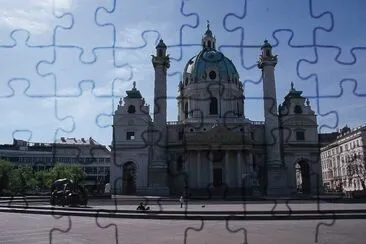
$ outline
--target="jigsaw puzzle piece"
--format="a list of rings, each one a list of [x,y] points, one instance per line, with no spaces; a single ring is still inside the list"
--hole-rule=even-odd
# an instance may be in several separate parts
[[[361,115],[366,111],[365,98],[366,100],[366,94],[361,94],[357,92],[357,86],[362,81],[350,80],[345,80],[340,83],[340,93],[334,95],[324,96],[323,98],[319,98],[319,107],[323,110],[331,110],[335,112],[337,116],[337,122],[336,126],[330,129],[340,128],[346,125],[353,127],[357,127],[365,122]],[[330,123],[330,121],[326,119],[319,119],[319,124],[322,124],[322,126],[326,125]],[[350,100],[353,103],[349,104]]]
[[[0,46],[0,53],[2,57],[6,57],[6,62],[4,59],[2,62],[3,71],[1,72],[0,79],[0,97],[4,97],[10,95],[10,82],[17,80],[28,80],[29,86],[24,93],[31,97],[51,97],[55,95],[55,82],[51,79],[41,79],[37,69],[38,63],[45,58],[52,57],[53,53],[53,48],[49,47],[33,46],[29,45],[30,33],[22,30],[17,30],[10,33],[10,36],[12,40],[11,44]],[[27,63],[23,62],[27,59]]]
[[[313,1],[313,10],[315,15],[331,12],[334,23],[330,29],[326,30],[321,28],[315,32],[317,46],[328,47],[333,47],[337,48],[337,54],[334,60],[340,64],[344,63],[357,62],[358,56],[354,53],[360,49],[366,49],[366,35],[358,30],[359,23],[366,23],[366,15],[363,10],[366,8],[366,3],[362,1],[354,1],[349,3],[345,9],[344,2],[340,0],[333,1],[331,0],[326,1]],[[337,71],[336,67],[333,71]],[[341,47],[338,46],[342,43]]]
[[[104,134],[111,130],[107,127],[101,127],[98,123],[100,119],[101,115],[111,115],[113,112],[113,105],[114,99],[110,97],[99,97],[94,94],[93,83],[88,84],[93,86],[89,87],[85,85],[89,83],[80,83],[80,88],[82,92],[81,96],[77,97],[59,97],[55,98],[56,108],[58,113],[62,116],[67,116],[73,118],[75,124],[73,132],[73,137],[82,138],[86,135],[91,135],[100,143],[104,145],[108,145],[110,143],[104,140]],[[90,121],[91,119],[95,122],[92,127],[88,127],[82,126]],[[69,135],[65,133],[60,133],[58,137],[69,137]]]
[[[332,17],[331,13],[324,13],[316,17],[313,13],[312,4],[312,0],[302,1],[297,1],[285,0],[274,2],[267,0],[256,1],[246,0],[241,14],[229,13],[225,16],[224,23],[224,27],[230,32],[235,32],[239,30],[243,33],[244,45],[257,45],[258,40],[262,40],[275,31],[281,30],[290,32],[294,34],[293,44],[300,45],[314,45],[314,37],[313,33],[315,28],[322,28],[328,30],[333,26]],[[254,23],[263,27],[263,28],[246,28],[244,27]],[[298,21],[287,21],[290,19],[295,19]],[[268,42],[274,42],[270,38]]]
[[[53,30],[59,27],[60,21],[54,17],[55,12],[70,9],[71,1],[58,0],[46,1],[31,1],[24,0],[20,1],[6,1],[6,4],[2,4],[3,14],[0,23],[1,27],[0,34],[0,45],[8,45],[11,41],[11,33],[15,31],[24,31],[29,33],[29,37],[28,44],[32,46],[52,47],[54,44]],[[68,16],[63,18],[63,23],[65,28],[70,28],[72,24],[70,16]]]
[[[2,116],[3,122],[0,130],[3,137],[2,140],[6,141],[13,135],[9,135],[9,132],[23,130],[31,132],[31,141],[45,141],[52,142],[56,140],[63,131],[69,133],[74,130],[75,123],[70,116],[62,117],[57,109],[55,98],[30,97],[25,94],[25,92],[30,85],[29,81],[23,80],[25,81],[11,82],[9,85],[12,90],[11,96],[0,98],[0,113]]]
[[[61,228],[57,227],[52,227],[50,231],[49,232],[49,243],[53,243],[54,238],[58,235],[55,233],[60,233],[65,234],[69,233],[72,228],[72,223],[71,216],[55,215],[52,209],[52,217],[59,223],[61,222],[58,220],[63,220],[67,219],[67,220],[66,224],[63,224]]]
[[[154,86],[154,81],[155,73],[153,61],[149,57],[156,52],[155,50],[159,44],[160,38],[160,34],[157,32],[143,33],[142,36],[145,42],[144,46],[133,48],[128,48],[116,47],[115,50],[116,65],[123,64],[127,60],[130,67],[133,72],[133,78],[138,81],[138,88],[141,94],[146,94],[144,97],[148,104],[154,104],[154,95],[151,91],[151,87]]]
[[[198,228],[196,227],[189,227],[185,229],[184,236],[184,244],[195,243],[226,243],[229,239],[231,243],[241,243],[248,244],[247,237],[247,231],[243,228],[232,230],[227,221],[220,221],[218,225],[218,221],[207,221],[201,220],[201,224]],[[212,240],[210,233],[220,233],[215,240]],[[226,231],[222,231],[224,226]]]
[[[114,37],[113,26],[100,26],[97,21],[97,10],[103,8],[113,8],[113,0],[108,1],[104,1],[102,5],[99,1],[91,1],[70,2],[71,6],[65,10],[57,10],[54,14],[55,18],[62,19],[66,16],[71,17],[72,25],[66,27],[58,26],[54,31],[55,45],[58,47],[75,48],[79,55],[80,62],[93,62],[97,59],[97,55],[95,52],[100,49],[109,49],[114,46],[114,42],[113,37]],[[54,0],[54,4],[58,4],[56,0]]]
[[[202,0],[198,1],[184,1],[183,11],[187,13],[191,13],[197,16],[196,24],[193,28],[185,29],[183,34],[181,33],[181,43],[185,52],[185,47],[193,45],[199,48],[201,45],[201,39],[204,34],[209,29],[215,37],[215,33],[220,33],[220,36],[217,36],[217,43],[216,48],[220,48],[222,46],[241,46],[242,37],[240,34],[234,36],[232,32],[225,31],[226,29],[224,25],[225,24],[224,19],[228,13],[235,13],[239,14],[240,10],[243,9],[245,2],[244,0],[231,0],[224,2],[219,1],[215,1],[215,9],[213,12],[212,8],[208,7],[210,3],[207,1]],[[182,12],[183,16],[185,14]]]
[[[73,47],[65,48],[56,47],[52,58],[43,60],[40,62],[38,67],[40,74],[45,77],[52,77],[55,83],[55,93],[57,97],[76,97],[82,94],[80,83],[89,82],[93,83],[94,89],[93,91],[96,96],[106,96],[113,97],[120,93],[117,89],[126,89],[128,83],[126,82],[132,80],[132,67],[125,63],[121,65],[116,65],[114,62],[114,49],[101,49],[95,50],[96,59],[88,63],[82,63],[79,59],[78,49]]]
[[[195,28],[197,24],[198,15],[194,13],[185,13],[184,6],[187,2],[183,0],[178,5],[176,1],[165,0],[156,2],[152,5],[150,1],[142,0],[131,2],[127,5],[123,2],[115,0],[113,2],[113,7],[108,9],[104,8],[98,8],[96,22],[101,26],[113,26],[114,36],[114,43],[115,47],[128,48],[143,48],[146,44],[146,40],[144,40],[144,44],[137,44],[141,42],[136,40],[144,39],[142,35],[148,32],[154,32],[158,31],[164,38],[165,41],[174,45],[181,46],[183,41],[182,34],[186,27]],[[136,11],[136,9],[140,9],[143,6],[151,6],[148,12],[144,11]],[[167,19],[174,19],[175,23],[167,23]],[[181,21],[181,25],[180,31],[177,31],[177,27]],[[179,18],[179,13],[182,13],[183,17]],[[195,23],[190,25],[189,21]],[[175,32],[175,36],[171,34]]]
[[[365,73],[363,68],[366,61],[365,54],[366,56],[366,50],[359,49],[352,52],[355,56],[355,60],[351,62],[343,62],[337,61],[339,51],[339,47],[316,47],[317,55],[315,59],[308,60],[306,59],[299,61],[299,77],[304,80],[314,77],[316,82],[316,88],[313,93],[308,95],[313,97],[324,98],[336,97],[343,82],[347,81],[355,83],[355,94],[362,96],[362,95],[366,94]],[[330,67],[325,70],[324,67]],[[310,82],[306,81],[307,85]]]

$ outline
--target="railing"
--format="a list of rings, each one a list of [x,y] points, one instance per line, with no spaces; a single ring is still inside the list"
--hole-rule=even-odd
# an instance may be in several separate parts
[[[167,125],[174,125],[183,124],[183,122],[179,121],[169,121],[168,120]],[[251,124],[254,125],[263,125],[266,123],[263,121],[251,121]],[[196,121],[191,121],[194,122]]]
[[[263,125],[266,123],[263,121],[251,121],[251,124],[256,125]]]
[[[180,124],[183,122],[175,121],[169,121],[168,120],[167,125],[175,125]]]

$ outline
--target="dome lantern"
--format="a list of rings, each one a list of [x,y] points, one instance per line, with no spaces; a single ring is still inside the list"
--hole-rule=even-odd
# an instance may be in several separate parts
[[[202,39],[202,43],[203,49],[215,49],[216,44],[216,40],[212,33],[211,29],[210,31],[210,25],[208,20],[207,23],[207,29]]]

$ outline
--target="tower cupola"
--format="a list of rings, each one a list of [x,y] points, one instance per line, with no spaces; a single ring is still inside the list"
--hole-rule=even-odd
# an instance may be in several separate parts
[[[277,55],[273,55],[272,52],[272,47],[270,43],[266,40],[265,40],[263,45],[261,47],[262,52],[259,58],[258,64],[258,68],[262,69],[265,66],[271,66],[275,67],[277,63]]]
[[[156,45],[157,55],[159,57],[165,57],[166,55],[167,46],[165,44],[161,38],[160,40],[157,46]]]
[[[210,31],[210,25],[208,20],[207,23],[207,29],[202,39],[202,43],[203,49],[215,49],[216,47],[216,40],[212,33],[211,29]]]

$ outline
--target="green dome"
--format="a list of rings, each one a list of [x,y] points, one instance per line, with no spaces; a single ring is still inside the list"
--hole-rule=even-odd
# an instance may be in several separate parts
[[[190,59],[187,64],[185,68],[185,73],[186,78],[188,76],[195,82],[202,79],[205,80],[216,80],[214,79],[221,77],[221,81],[222,80],[230,81],[235,79],[237,80],[239,79],[239,75],[234,65],[231,60],[227,58],[224,54],[212,48],[210,49],[205,48],[195,56]],[[214,76],[211,71],[216,71]]]

